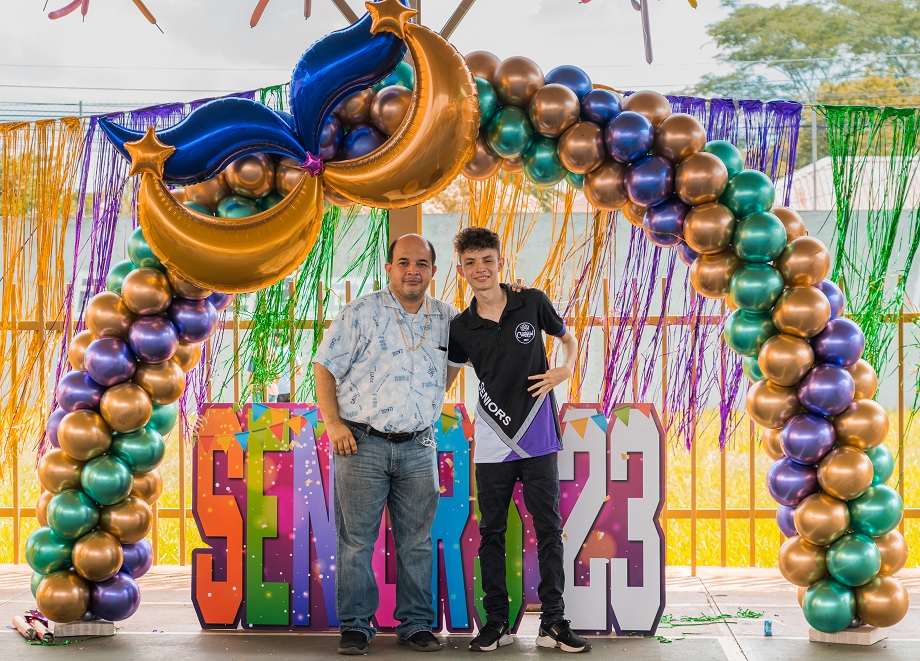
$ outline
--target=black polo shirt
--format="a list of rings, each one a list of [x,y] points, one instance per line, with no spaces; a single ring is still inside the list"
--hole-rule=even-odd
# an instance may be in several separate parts
[[[527,377],[545,373],[548,365],[542,332],[561,337],[567,332],[565,324],[545,294],[537,289],[529,289],[516,293],[503,284],[508,301],[498,323],[478,316],[475,296],[467,309],[450,322],[448,362],[457,368],[471,361],[480,383],[475,425],[475,463],[495,463],[545,455],[561,450],[561,434],[555,398],[552,392],[535,399],[527,389],[535,383]]]

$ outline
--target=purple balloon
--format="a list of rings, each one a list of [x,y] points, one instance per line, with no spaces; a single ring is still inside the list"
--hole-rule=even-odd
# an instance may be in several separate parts
[[[129,331],[129,339],[130,347],[139,360],[149,363],[160,363],[170,359],[176,352],[178,345],[178,335],[175,327],[167,318],[157,315],[139,317],[132,325]]]
[[[234,300],[234,295],[216,292],[212,292],[208,299],[219,313],[221,311],[231,306]]]
[[[643,115],[630,111],[625,111],[610,120],[605,129],[605,142],[608,152],[613,159],[626,164],[630,163],[647,155],[654,141],[654,128],[650,120]]]
[[[819,490],[816,467],[803,465],[788,458],[782,458],[774,463],[767,471],[767,488],[772,498],[779,504],[794,507],[807,496]]]
[[[135,356],[128,343],[118,337],[104,337],[97,339],[90,343],[85,352],[84,362],[86,371],[95,382],[108,387],[130,380],[136,371],[137,363]]]
[[[203,342],[212,334],[216,327],[218,319],[218,312],[208,299],[196,300],[185,299],[180,297],[175,297],[170,307],[167,311],[167,316],[176,328],[179,340],[191,343]]]
[[[643,227],[648,238],[653,244],[663,247],[670,247],[683,245],[683,227],[685,218],[691,207],[682,202],[677,196],[673,196],[667,200],[648,209],[643,220]]]
[[[636,204],[647,207],[652,207],[668,199],[674,191],[674,167],[668,159],[660,156],[648,156],[631,164],[626,172],[626,187],[629,198]]]
[[[53,447],[57,448],[60,447],[58,439],[58,428],[61,421],[68,412],[60,408],[56,408],[50,415],[46,423],[46,436]]]
[[[151,543],[145,538],[138,542],[131,544],[122,544],[124,555],[124,561],[119,571],[127,574],[136,579],[141,577],[149,570],[152,565],[153,556]]]
[[[782,533],[788,538],[799,535],[794,524],[794,516],[796,508],[784,505],[779,505],[777,509],[776,518],[777,523]]]
[[[324,161],[332,161],[338,156],[343,144],[344,136],[343,126],[338,116],[334,114],[330,114],[323,126],[320,138],[320,155]]]
[[[823,416],[832,416],[841,413],[853,400],[855,392],[855,385],[852,377],[846,369],[833,365],[822,364],[812,368],[800,382],[798,388],[798,398],[803,407],[810,411]]]
[[[592,91],[593,87],[592,81],[586,72],[576,66],[570,65],[562,65],[555,68],[544,76],[545,84],[560,84],[572,90],[581,102],[584,97]]]
[[[622,109],[621,102],[618,96],[611,91],[603,89],[594,89],[587,94],[581,101],[581,119],[592,122],[603,128],[607,125],[609,121],[621,113]]]
[[[677,247],[679,259],[688,266],[692,266],[693,262],[701,255],[691,248],[684,241]]]
[[[135,613],[140,603],[140,592],[136,581],[128,574],[119,572],[110,578],[97,582],[90,582],[90,607],[97,617],[114,622],[125,620]]]
[[[378,148],[389,138],[371,125],[356,125],[347,132],[344,137],[344,142],[341,155],[342,160],[348,160],[364,156]]]
[[[824,293],[830,302],[831,308],[831,318],[840,317],[843,313],[845,302],[844,296],[840,288],[833,282],[825,279],[815,286]]]
[[[801,413],[791,418],[783,427],[780,437],[784,453],[793,460],[803,464],[816,464],[834,447],[836,436],[833,425],[827,418],[809,413]]]
[[[57,405],[67,413],[81,409],[98,411],[102,396],[106,388],[93,380],[85,370],[77,370],[67,373],[59,383],[56,391]]]
[[[865,337],[861,329],[854,321],[841,317],[830,319],[823,331],[810,340],[815,356],[816,363],[826,363],[846,367],[852,366],[861,358],[865,343]]]

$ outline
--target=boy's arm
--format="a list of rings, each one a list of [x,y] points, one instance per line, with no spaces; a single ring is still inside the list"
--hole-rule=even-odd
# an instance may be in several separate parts
[[[448,363],[447,371],[446,390],[450,389],[459,373],[463,368],[463,366],[455,366]]]
[[[560,339],[563,349],[564,365],[550,369],[546,373],[527,377],[535,383],[527,389],[535,398],[550,392],[556,386],[569,378],[574,369],[577,352],[577,340],[569,330]]]

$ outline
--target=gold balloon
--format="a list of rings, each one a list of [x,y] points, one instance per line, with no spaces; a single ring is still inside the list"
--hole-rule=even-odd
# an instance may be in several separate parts
[[[717,299],[726,297],[729,292],[729,288],[732,277],[743,264],[730,247],[716,254],[703,254],[693,262],[689,270],[691,283],[695,291],[704,297]]]
[[[687,113],[673,113],[666,117],[656,126],[653,148],[655,154],[663,156],[676,165],[680,163],[693,154],[701,152],[706,143],[706,131],[697,119]],[[705,201],[713,201],[719,197],[717,195]],[[727,168],[725,180],[727,185]]]
[[[79,619],[90,606],[90,588],[84,579],[72,572],[64,570],[50,574],[42,580],[36,591],[36,603],[39,611],[52,622],[66,623]]]
[[[81,484],[81,473],[85,462],[73,458],[59,448],[55,448],[44,453],[38,463],[37,472],[40,484],[47,490],[55,494],[68,489],[79,488]]]
[[[84,370],[84,358],[86,350],[89,345],[96,337],[88,330],[84,330],[74,336],[68,344],[67,348],[68,354],[68,361],[73,370]]]
[[[86,410],[76,410],[67,414],[61,419],[58,431],[58,439],[61,449],[70,456],[79,461],[88,461],[107,452],[112,442],[111,430],[102,416],[94,411]]]
[[[176,352],[170,359],[180,366],[183,372],[187,373],[193,369],[200,361],[203,348],[201,343],[188,343],[180,341]]]
[[[121,383],[107,389],[103,395],[100,406],[101,416],[113,431],[124,433],[138,430],[149,422],[152,414],[152,403],[148,394],[142,387],[133,383]]]
[[[504,60],[496,67],[493,84],[497,94],[503,106],[510,105],[526,109],[535,93],[544,86],[545,82],[543,73],[539,66],[531,59],[521,56],[515,56]]]
[[[782,274],[787,286],[814,286],[826,277],[830,268],[830,255],[823,243],[814,237],[802,236],[787,243],[786,247],[779,257],[775,260],[774,265]]]
[[[774,324],[781,332],[803,338],[813,337],[823,330],[830,318],[831,312],[831,306],[825,294],[820,290],[812,286],[788,287],[775,302],[772,315]]]
[[[187,200],[207,206],[212,212],[216,210],[218,203],[224,198],[231,194],[231,190],[226,181],[224,172],[221,172],[200,183],[188,185],[185,188]]]
[[[836,441],[838,445],[850,446],[864,451],[879,445],[885,440],[888,432],[890,421],[884,408],[875,401],[868,399],[859,399],[853,401],[844,411],[832,418],[832,422],[836,433]]]
[[[400,85],[392,85],[382,88],[373,98],[370,110],[370,117],[373,124],[386,136],[391,136],[396,132],[407,114],[411,104],[412,94],[411,90]]]
[[[648,208],[640,205],[639,205],[630,200],[626,205],[622,207],[622,213],[632,225],[642,228],[645,214]]]
[[[781,547],[778,558],[778,566],[786,580],[798,586],[807,587],[816,581],[828,576],[826,561],[826,551],[824,547],[812,544],[800,536],[795,536],[786,540]]]
[[[865,585],[854,588],[856,603],[856,613],[867,625],[878,627],[890,627],[899,622],[906,616],[909,606],[909,598],[907,590],[899,580],[891,576],[884,576],[880,575]]]
[[[167,276],[170,287],[175,294],[184,298],[192,300],[200,300],[206,298],[213,292],[209,289],[205,289],[183,280],[173,273],[168,271]]]
[[[880,551],[882,562],[880,572],[881,575],[891,575],[897,573],[906,563],[908,556],[908,547],[903,536],[899,531],[895,529],[881,536],[873,538]]]
[[[684,224],[684,236],[687,243],[691,248],[702,255],[717,254],[727,249],[731,245],[737,220],[728,208],[716,202],[711,202],[695,206],[687,213]],[[691,158],[695,159],[703,154],[699,154]]]
[[[826,493],[834,497],[845,501],[854,499],[861,495],[871,486],[874,474],[872,463],[868,455],[862,450],[847,446],[841,446],[833,449],[819,462],[817,473],[818,482]]]
[[[569,88],[560,84],[547,84],[536,91],[529,102],[529,115],[533,129],[539,134],[551,137],[558,137],[578,121],[580,113],[580,105],[577,95]]]
[[[473,76],[482,78],[494,84],[496,70],[502,60],[488,51],[476,51],[468,54],[465,58],[466,64]]]
[[[151,506],[157,501],[162,491],[162,478],[158,470],[154,469],[146,473],[135,473],[133,476],[134,480],[132,489],[130,495],[138,498],[144,501]]]
[[[132,381],[146,391],[153,405],[170,404],[178,400],[183,394],[186,383],[186,377],[179,364],[170,360],[162,363],[153,364],[145,363],[139,364]]]
[[[95,337],[117,337],[127,340],[129,330],[136,318],[136,314],[127,307],[120,296],[112,292],[104,291],[93,296],[86,308],[85,317],[86,325]]]
[[[334,109],[334,113],[339,117],[346,126],[353,126],[370,123],[371,115],[371,104],[375,94],[372,88],[366,88],[346,98]]]
[[[80,576],[89,581],[102,581],[115,575],[122,566],[124,559],[123,549],[119,541],[111,533],[100,531],[92,531],[79,538],[73,547],[72,558],[73,567]]]
[[[238,158],[229,164],[224,171],[226,183],[235,194],[257,199],[267,195],[274,189],[275,175],[275,162],[268,154],[260,153],[253,153]]]
[[[846,368],[853,378],[855,386],[855,390],[854,399],[872,399],[875,395],[878,389],[878,376],[871,364],[864,360],[860,359],[856,364]]]
[[[687,204],[695,207],[709,203],[715,203],[725,190],[728,182],[728,171],[723,161],[714,155],[706,152],[697,152],[689,155],[681,161],[677,167],[675,178],[675,191],[682,201]],[[673,115],[665,123],[678,115]]]
[[[564,132],[557,143],[557,149],[560,160],[565,168],[571,172],[578,174],[587,174],[599,167],[604,161],[606,154],[603,131],[599,126],[591,122],[577,122]]]
[[[746,409],[749,415],[754,422],[766,428],[780,428],[792,417],[801,411],[801,406],[798,400],[796,388],[782,386],[765,379],[750,386],[746,398]]]
[[[804,339],[783,333],[769,338],[761,347],[758,359],[760,368],[766,378],[782,386],[795,386],[814,365],[814,354],[810,344]]]
[[[608,158],[602,165],[585,175],[583,191],[588,202],[597,209],[611,211],[624,207],[629,200],[627,194],[625,181],[627,166]]]
[[[407,24],[404,29],[406,44],[416,68],[412,102],[407,116],[395,134],[379,148],[362,157],[344,161],[327,163],[322,176],[324,183],[352,201],[376,208],[405,208],[421,202],[440,192],[450,184],[473,154],[479,131],[479,110],[476,84],[463,59],[446,40],[436,33],[418,24]]]
[[[513,174],[521,173],[523,170],[523,162],[521,157],[514,158],[504,158],[500,169]]]
[[[797,586],[796,593],[797,591],[797,600],[800,607],[803,607],[805,594],[808,588],[804,586]]]
[[[324,199],[330,204],[342,208],[348,208],[354,206],[355,203],[351,200],[330,188],[326,188],[324,191]]]
[[[780,205],[776,205],[769,211],[779,218],[785,227],[788,242],[800,237],[808,234],[803,220],[799,214],[787,207]]]
[[[126,306],[134,312],[140,315],[156,315],[165,311],[169,306],[172,300],[172,290],[166,275],[158,270],[146,268],[139,268],[130,272],[124,279],[122,287],[122,297]]]
[[[762,446],[765,453],[771,460],[775,461],[784,457],[785,454],[781,445],[781,429],[764,429],[762,437]]]
[[[281,195],[286,196],[290,194],[301,182],[307,175],[306,171],[300,167],[299,162],[295,159],[287,157],[280,160],[276,167],[275,174],[275,187]]]
[[[850,515],[846,503],[842,500],[824,493],[816,493],[808,496],[795,507],[794,521],[796,530],[806,542],[820,546],[827,546],[841,537],[847,532],[850,520]]]
[[[50,491],[44,490],[37,500],[35,508],[36,510],[36,518],[40,526],[48,526],[47,517],[47,511],[48,505],[55,494]]]
[[[646,90],[637,92],[627,97],[622,104],[622,109],[639,113],[647,117],[656,128],[668,117],[672,114],[671,104],[666,97],[656,92]]]
[[[481,136],[477,139],[475,152],[472,158],[463,167],[462,174],[466,177],[473,180],[485,180],[496,174],[501,167],[502,162],[502,158],[494,153],[486,143],[483,137]]]
[[[110,506],[103,507],[100,516],[99,529],[110,533],[116,537],[121,544],[135,543],[146,537],[150,530],[152,519],[152,511],[145,501],[137,497],[129,495],[125,500]]]

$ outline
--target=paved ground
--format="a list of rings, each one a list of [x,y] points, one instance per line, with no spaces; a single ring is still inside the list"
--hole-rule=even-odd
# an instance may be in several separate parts
[[[686,568],[668,568],[666,615],[735,614],[739,608],[761,611],[773,621],[773,637],[764,637],[762,619],[679,628],[660,628],[661,639],[594,638],[591,658],[635,660],[678,659],[682,661],[727,660],[784,661],[869,658],[911,661],[920,660],[920,570],[902,571],[899,575],[909,588],[914,604],[904,621],[888,631],[888,638],[868,648],[808,642],[808,627],[796,602],[795,591],[775,570],[702,569],[692,578]],[[200,661],[242,659],[332,659],[338,636],[311,634],[201,632],[189,599],[189,569],[176,567],[157,567],[140,580],[144,603],[136,615],[122,624],[116,637],[77,641],[53,651],[28,644],[12,629],[0,629],[0,657],[1,661],[57,658],[130,661],[173,659]],[[26,566],[0,566],[0,622],[9,623],[12,617],[35,605],[29,590],[30,569]],[[490,654],[491,659],[547,659],[563,652],[535,648],[537,615],[528,614],[514,644]],[[397,646],[393,635],[380,635],[372,641],[370,657],[380,660],[405,659],[415,653]],[[446,647],[437,659],[470,659],[467,636],[443,636]]]

